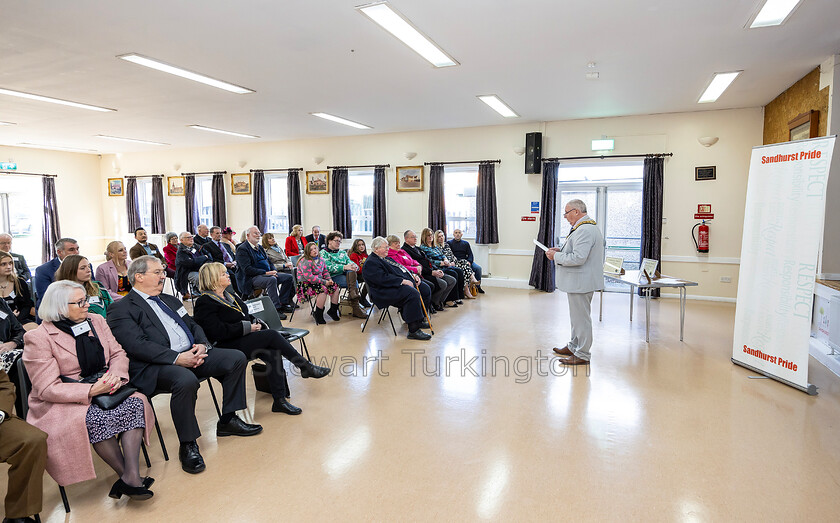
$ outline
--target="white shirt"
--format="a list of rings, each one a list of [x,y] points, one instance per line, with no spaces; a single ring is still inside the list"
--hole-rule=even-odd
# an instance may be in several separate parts
[[[170,339],[170,349],[179,354],[193,348],[186,333],[180,325],[164,311],[161,308],[156,302],[150,299],[150,295],[142,292],[135,288],[131,289],[145,300],[155,313],[163,325]]]

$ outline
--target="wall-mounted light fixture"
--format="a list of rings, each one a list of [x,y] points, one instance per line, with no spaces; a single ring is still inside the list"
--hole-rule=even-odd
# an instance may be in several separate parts
[[[719,137],[708,136],[704,136],[706,137],[702,137],[698,138],[698,142],[705,147],[709,147],[715,144],[719,141]]]

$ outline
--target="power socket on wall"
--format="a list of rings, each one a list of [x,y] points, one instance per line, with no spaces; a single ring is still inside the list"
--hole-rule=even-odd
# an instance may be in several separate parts
[[[720,278],[720,282],[723,283],[731,283],[732,281],[731,277],[727,276],[721,276]]]

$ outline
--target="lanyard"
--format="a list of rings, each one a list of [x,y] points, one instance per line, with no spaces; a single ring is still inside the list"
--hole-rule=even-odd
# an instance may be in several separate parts
[[[595,224],[597,223],[593,220],[584,220],[577,224],[570,232],[567,236],[567,238],[578,228],[582,225],[587,224],[597,225]]]
[[[244,317],[248,317],[246,315],[238,304],[235,299],[231,300],[234,302],[232,304],[226,300],[219,298],[215,293],[209,292],[202,293],[208,296],[220,303],[230,308],[238,311]],[[225,293],[226,297],[229,294]]]

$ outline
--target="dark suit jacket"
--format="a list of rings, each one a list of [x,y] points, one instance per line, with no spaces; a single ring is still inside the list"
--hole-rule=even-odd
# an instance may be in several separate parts
[[[214,262],[223,263],[224,265],[224,256],[219,246],[212,240],[202,245],[201,252],[210,256]],[[221,242],[223,248],[227,250],[231,261],[235,261],[235,254],[229,245],[223,242]]]
[[[203,246],[207,243],[211,241],[211,239],[209,236],[205,238],[202,237],[196,234],[193,238],[195,244],[196,244],[197,248]]]
[[[113,334],[129,357],[129,380],[145,394],[151,395],[156,387],[160,367],[164,365],[173,365],[177,355],[170,347],[170,339],[162,323],[149,304],[137,292],[131,291],[122,299],[116,302],[108,309],[107,322]],[[186,313],[182,319],[190,330],[197,344],[209,344],[203,329]],[[175,312],[184,306],[180,301],[170,295],[160,294],[162,301]]]
[[[237,263],[236,279],[239,289],[243,296],[249,297],[253,291],[253,277],[265,274],[266,270],[256,266],[257,260],[254,249],[251,247],[250,243],[246,241],[237,246],[235,259]],[[257,248],[267,260],[267,256],[263,247],[258,244]],[[269,270],[274,270],[270,262],[268,262]]]
[[[317,243],[320,251],[324,249],[326,244],[326,237],[324,234],[320,234],[317,239]],[[306,239],[306,243],[311,243],[315,240],[314,235],[310,234],[303,237]]]
[[[250,332],[250,326],[254,318],[248,312],[247,306],[236,294],[232,295],[242,312],[232,307],[221,303],[207,294],[203,294],[195,302],[194,316],[196,320],[206,333],[209,339],[215,343],[222,343],[233,340],[238,340]]]
[[[432,275],[432,271],[437,269],[433,263],[419,247],[410,246],[405,242],[402,247],[412,258],[420,264],[422,278],[436,283],[436,278]]]
[[[31,315],[31,310],[35,305],[30,293],[29,285],[22,277],[18,277],[18,282],[20,286],[21,292],[15,292],[14,307],[17,311],[17,318],[19,322],[30,322],[36,320]]]
[[[0,311],[7,317],[0,319],[0,343],[15,342],[17,350],[23,348],[23,337],[25,330],[4,301],[0,299]],[[1,409],[8,413],[12,411]]]
[[[145,248],[138,242],[130,249],[129,254],[130,259],[133,260],[142,256],[147,255]],[[159,259],[165,268],[167,263],[160,249],[156,245],[151,243],[147,243],[153,253],[152,255]]]
[[[363,266],[362,272],[365,280],[369,288],[369,293],[374,303],[379,307],[383,307],[399,300],[400,298],[398,294],[403,280],[409,280],[414,286],[414,280],[409,274],[392,265],[375,254],[368,256],[367,260]]]
[[[472,252],[470,244],[465,240],[459,240],[451,239],[447,241],[454,254],[457,259],[465,259],[472,263],[474,260],[474,256]]]
[[[9,254],[13,257],[14,265],[16,271],[18,276],[23,278],[25,281],[29,281],[31,278],[31,273],[24,256],[16,253],[10,252]]]
[[[188,274],[191,272],[197,272],[202,264],[212,261],[212,258],[208,255],[201,253],[197,247],[194,247],[195,253],[191,249],[187,249],[183,244],[180,244],[177,251],[176,258],[176,265],[175,284],[176,288],[181,294],[185,294],[188,286]]]
[[[36,307],[39,307],[42,298],[48,286],[54,281],[55,273],[59,267],[61,262],[57,257],[37,267],[34,281],[36,296]]]

